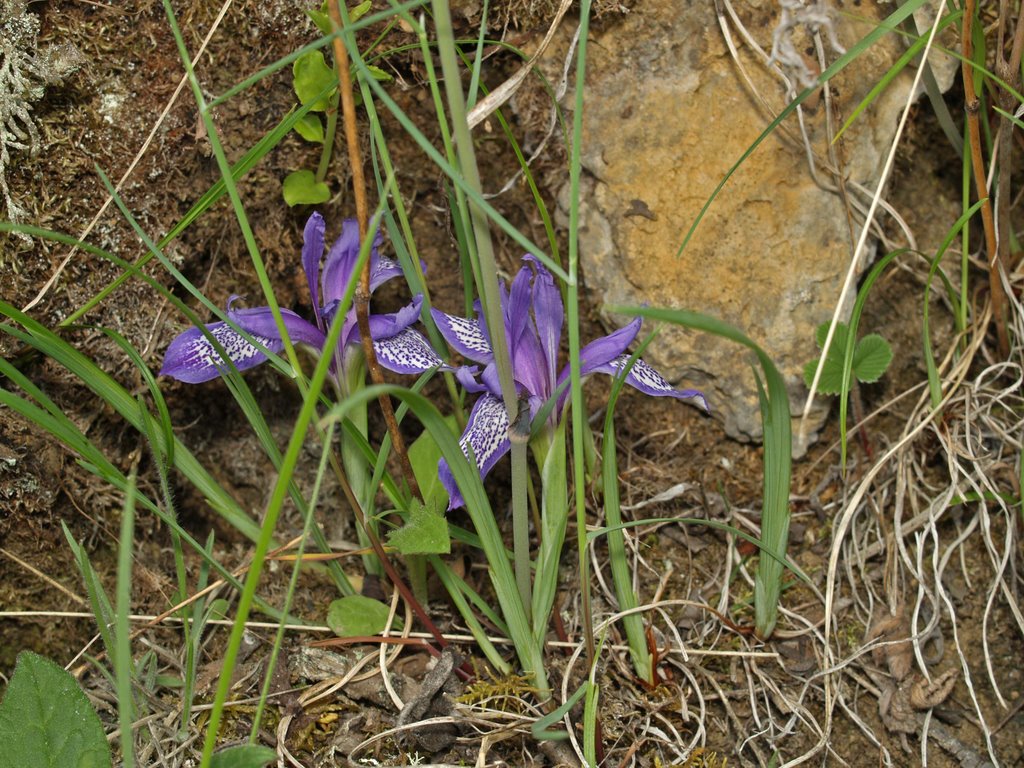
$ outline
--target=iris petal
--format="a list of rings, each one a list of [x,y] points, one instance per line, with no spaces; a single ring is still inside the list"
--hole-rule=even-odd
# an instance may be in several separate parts
[[[384,338],[375,338],[373,343],[379,364],[391,371],[403,374],[419,374],[435,368],[444,366],[444,362],[436,353],[424,337],[417,331],[411,328],[406,328],[395,335]]]
[[[625,379],[625,383],[651,396],[668,396],[691,401],[706,412],[710,412],[706,397],[698,390],[691,389],[685,390],[677,390],[656,370],[641,359],[637,359],[631,370]],[[619,375],[622,369],[629,360],[630,355],[623,354],[606,364],[590,370],[595,373],[604,373],[615,376]]]
[[[318,327],[323,327],[320,311],[320,295],[318,281],[320,262],[323,257],[325,224],[324,220],[319,213],[314,212],[307,221],[304,231],[304,242],[302,252],[302,263],[307,279],[310,294]]]
[[[460,446],[464,455],[468,456],[471,447],[482,479],[486,476],[496,463],[510,448],[508,433],[509,423],[503,400],[488,393],[477,400],[470,414],[466,428],[460,440]],[[439,465],[439,477],[450,496],[449,510],[462,506],[464,502],[446,461],[442,459]]]
[[[176,337],[169,346],[160,373],[186,383],[201,383],[218,378],[227,366],[224,360],[201,329],[193,327]],[[247,370],[266,361],[267,357],[260,349],[249,342],[224,321],[206,325],[206,329],[218,342],[239,371]],[[255,340],[275,353],[280,352],[284,345],[280,341],[255,335]]]
[[[431,313],[442,335],[452,348],[464,357],[475,362],[486,364],[490,362],[493,358],[491,346],[482,329],[480,322],[447,314],[432,307]]]

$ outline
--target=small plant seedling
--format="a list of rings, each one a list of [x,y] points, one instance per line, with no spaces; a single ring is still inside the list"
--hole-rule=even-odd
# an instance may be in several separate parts
[[[295,126],[294,130],[306,141],[321,145],[321,157],[316,172],[306,169],[297,170],[287,175],[283,181],[282,193],[285,201],[291,207],[303,204],[320,204],[330,199],[331,194],[325,179],[334,143],[339,101],[337,74],[321,50],[312,50],[294,61],[292,73],[293,89],[300,103],[310,109]],[[318,10],[305,11],[323,35],[330,35],[333,31],[326,0]],[[371,10],[371,1],[367,0],[348,10],[349,19],[354,22]],[[390,76],[381,69],[370,66],[371,75],[380,80],[391,80]],[[317,113],[324,113],[327,118],[326,128],[320,117]]]
[[[853,354],[852,375],[859,383],[875,383],[885,373],[893,357],[891,345],[879,334],[868,334],[857,342]],[[844,364],[848,346],[851,342],[848,325],[839,323],[825,359],[818,385],[818,391],[824,394],[837,395],[842,392]],[[804,368],[804,376],[807,387],[811,386],[818,369],[819,360],[815,359],[806,364]],[[816,343],[819,348],[823,348],[831,324],[827,322],[820,325],[816,330]]]

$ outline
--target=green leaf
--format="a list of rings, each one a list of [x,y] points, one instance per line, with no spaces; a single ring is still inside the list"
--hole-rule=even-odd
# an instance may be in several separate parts
[[[403,555],[447,554],[451,552],[451,539],[446,518],[440,510],[440,506],[435,504],[425,504],[414,498],[410,504],[408,520],[402,527],[391,532],[388,537],[389,543]]]
[[[99,718],[73,676],[61,667],[42,657],[27,651],[19,654],[16,667],[0,707],[0,742],[3,746],[3,757],[0,763],[5,766],[30,766],[42,768],[105,768],[112,765],[110,750]]]
[[[365,0],[349,10],[349,15],[350,21],[354,22],[359,20],[363,16],[371,9],[372,4],[372,0]]]
[[[335,600],[330,604],[327,617],[327,625],[340,637],[373,636],[381,634],[386,628],[389,609],[387,605],[362,595],[352,595]]]
[[[825,362],[825,366],[818,383],[818,392],[827,395],[836,395],[840,393],[842,384],[842,360],[837,364],[830,356]],[[806,386],[810,389],[818,368],[819,361],[815,359],[807,363],[804,368],[804,375]]]
[[[438,465],[442,455],[437,441],[425,430],[408,448],[407,453],[414,475],[421,492],[425,505],[440,509],[448,500],[448,495],[440,481],[438,470]],[[454,416],[447,416],[444,420],[453,435],[458,434],[456,421]]]
[[[375,80],[382,82],[389,82],[393,79],[391,75],[379,67],[372,65],[367,65],[366,69]]]
[[[878,380],[885,371],[891,361],[893,355],[891,347],[879,334],[869,334],[857,343],[854,354],[852,371],[857,380],[863,383],[872,383]],[[837,395],[842,392],[844,363],[849,342],[849,328],[845,323],[839,323],[827,354],[818,387],[819,393],[831,395]],[[807,387],[811,386],[818,367],[818,360],[813,360],[804,367],[804,376]],[[824,346],[830,324],[825,322],[816,329],[816,341],[819,348]]]
[[[330,197],[330,191],[326,183],[317,181],[312,171],[306,170],[300,170],[289,174],[284,180],[282,191],[285,202],[290,206],[302,204],[316,204],[326,202]]]
[[[307,10],[306,13],[324,36],[332,33],[332,27],[330,18],[326,10],[327,6],[326,1],[320,10]]]
[[[303,138],[308,141],[322,144],[324,141],[324,128],[320,118],[313,114],[307,114],[295,124],[295,131]]]
[[[891,346],[884,338],[877,334],[869,334],[858,342],[855,352],[853,364],[853,372],[857,379],[864,383],[874,383],[884,374],[894,356]]]
[[[210,768],[261,768],[275,761],[277,757],[275,750],[259,745],[245,744],[230,747],[214,754],[210,763]]]
[[[298,98],[303,105],[312,102],[311,109],[315,111],[326,111],[337,99],[336,90],[330,97],[318,98],[322,92],[337,80],[334,70],[326,64],[323,53],[316,49],[295,60],[293,64],[293,87]]]

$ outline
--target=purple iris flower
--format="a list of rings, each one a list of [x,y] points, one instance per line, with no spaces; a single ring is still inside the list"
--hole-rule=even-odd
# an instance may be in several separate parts
[[[321,215],[314,212],[305,226],[302,259],[314,312],[314,323],[310,323],[291,310],[281,308],[282,317],[292,343],[306,345],[322,352],[328,328],[358,260],[360,247],[357,222],[351,219],[344,221],[341,235],[323,260],[325,224]],[[370,330],[378,360],[385,369],[404,374],[418,374],[444,364],[421,334],[410,326],[419,318],[423,295],[417,295],[410,304],[394,313],[369,315]],[[227,367],[214,346],[199,328],[191,328],[178,336],[170,344],[160,373],[188,383],[199,383],[218,378]],[[283,351],[284,345],[269,307],[231,310],[234,295],[228,302],[227,317],[275,355]],[[267,355],[223,321],[205,325],[207,332],[215,337],[239,371],[246,370],[267,361]],[[346,383],[345,374],[354,356],[360,355],[361,345],[355,310],[351,307],[345,318],[332,370],[343,388]],[[370,291],[403,272],[396,262],[378,254],[377,248],[383,240],[377,232],[370,258]]]
[[[527,398],[532,419],[570,375],[570,367],[556,368],[565,313],[561,295],[550,273],[534,257],[526,255],[526,262],[513,281],[510,292],[501,286],[501,305],[515,382],[520,399]],[[467,458],[471,447],[482,478],[510,448],[509,422],[501,391],[487,326],[477,302],[478,320],[451,316],[432,307],[431,311],[439,329],[452,348],[465,358],[485,366],[477,382],[466,367],[457,371],[458,379],[469,392],[484,392],[472,408],[460,445]],[[581,374],[601,373],[616,376],[631,358],[627,348],[639,331],[642,319],[637,318],[628,325],[588,344],[581,351]],[[651,366],[638,358],[624,382],[651,396],[668,396],[691,401],[705,410],[708,406],[703,394],[696,390],[676,390]],[[463,500],[446,461],[441,459],[438,475],[450,496],[450,510],[462,506]],[[561,416],[568,389],[562,389],[550,414],[548,424],[553,427]]]

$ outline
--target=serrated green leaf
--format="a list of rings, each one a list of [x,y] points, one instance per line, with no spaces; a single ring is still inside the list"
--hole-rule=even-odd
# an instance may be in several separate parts
[[[841,390],[842,368],[842,361],[837,364],[833,360],[827,359],[818,386],[818,393],[829,395],[837,395]],[[819,360],[815,359],[806,364],[804,368],[804,377],[806,386],[810,388],[817,370]]]
[[[849,333],[849,329],[846,323],[838,323],[829,348],[828,359],[835,359],[842,365]],[[830,325],[830,322],[825,322],[816,328],[816,342],[819,349],[824,347]]]
[[[861,339],[858,343],[855,351],[853,365],[853,372],[857,379],[864,383],[874,383],[884,374],[893,357],[892,347],[884,338],[877,334],[869,334]]]
[[[295,124],[294,129],[301,137],[308,141],[323,144],[325,134],[323,125],[319,117],[308,112],[304,117]]]
[[[330,191],[326,183],[316,181],[313,171],[305,170],[300,170],[289,174],[283,181],[282,191],[285,202],[290,206],[302,204],[318,204],[327,201],[330,197]]]
[[[403,555],[449,554],[451,550],[451,538],[446,518],[438,505],[426,505],[414,498],[410,505],[408,520],[402,527],[391,532],[388,537],[389,544],[394,547]]]
[[[108,768],[112,764],[110,750],[99,718],[73,676],[61,667],[42,657],[27,651],[19,654],[16,666],[0,708],[0,742],[3,746],[0,766],[30,766],[41,768]]]
[[[261,768],[275,761],[277,756],[274,750],[264,746],[251,744],[243,744],[230,747],[214,754],[210,763],[211,768]]]
[[[295,60],[293,64],[293,87],[298,98],[303,105],[313,101],[311,109],[315,111],[326,111],[337,98],[336,90],[331,97],[317,99],[319,94],[336,82],[336,76],[333,69],[326,64],[323,52],[316,50],[308,53]]]
[[[373,636],[381,634],[387,626],[388,606],[376,600],[360,595],[352,595],[335,600],[330,604],[326,621],[331,630],[340,637]]]

